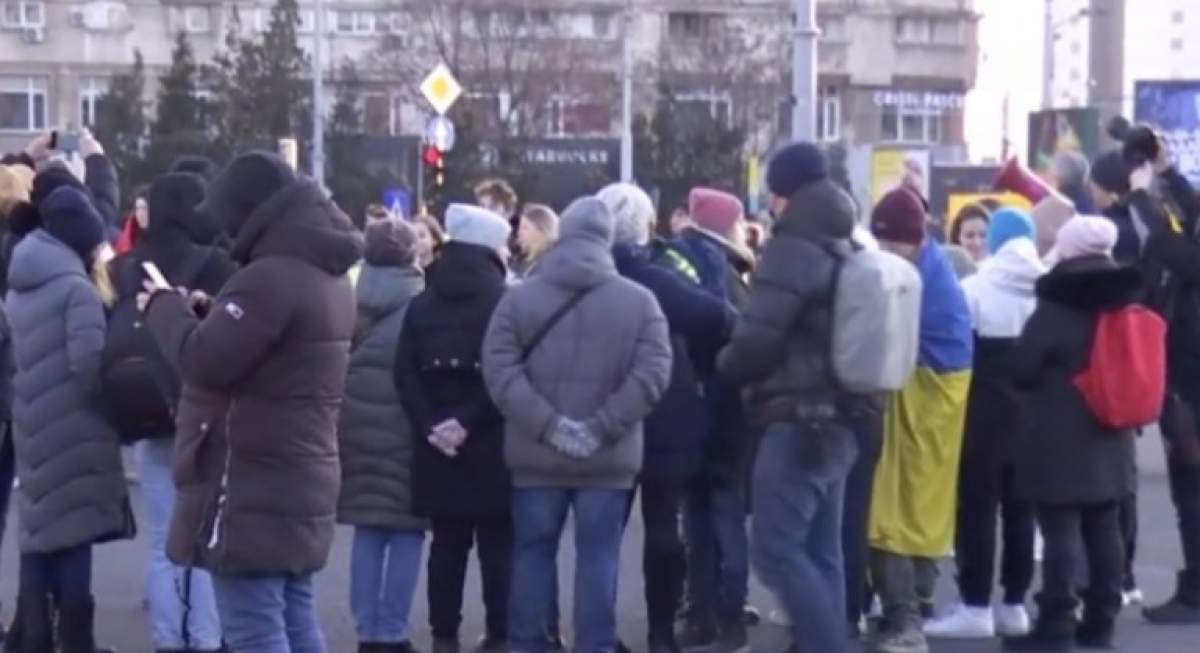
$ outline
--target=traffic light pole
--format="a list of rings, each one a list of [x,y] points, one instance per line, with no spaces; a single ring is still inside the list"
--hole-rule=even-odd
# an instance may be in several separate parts
[[[426,209],[424,197],[424,184],[425,166],[423,154],[423,147],[419,146],[416,149],[416,209],[415,214],[424,214]]]
[[[816,22],[816,0],[794,0],[793,63],[793,72],[792,88],[793,93],[792,137],[794,141],[815,141],[816,115],[817,56],[817,38],[819,34]]]
[[[315,0],[315,24],[312,60],[313,72],[313,125],[312,176],[319,188],[325,189],[324,114],[325,99],[324,95],[323,46],[325,19],[324,0]]]

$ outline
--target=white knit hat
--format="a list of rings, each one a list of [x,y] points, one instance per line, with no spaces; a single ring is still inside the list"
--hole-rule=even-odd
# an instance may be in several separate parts
[[[613,183],[597,193],[596,198],[606,205],[615,222],[615,243],[631,243],[643,245],[649,242],[656,212],[655,205],[649,196],[639,187],[626,183]]]
[[[1117,242],[1119,233],[1115,224],[1107,218],[1090,216],[1076,216],[1068,221],[1058,232],[1056,246],[1060,259],[1064,261],[1083,257],[1111,255]]]
[[[494,212],[477,206],[454,203],[446,209],[445,220],[447,235],[451,241],[476,245],[499,251],[507,246],[512,227],[507,220]]]

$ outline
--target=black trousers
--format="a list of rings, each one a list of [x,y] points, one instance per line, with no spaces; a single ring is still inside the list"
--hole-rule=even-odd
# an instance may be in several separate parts
[[[876,469],[882,448],[883,428],[883,414],[879,411],[865,409],[851,415],[847,423],[857,438],[859,455],[847,479],[843,510],[842,539],[846,593],[846,607],[848,622],[856,627],[861,617],[865,615],[870,593],[867,586],[868,572],[870,561],[868,535],[870,506]]]
[[[1129,591],[1138,587],[1134,567],[1137,549],[1137,540],[1139,532],[1138,503],[1138,496],[1135,492],[1125,497],[1121,502],[1119,515],[1120,525],[1125,551],[1122,580],[1123,590]]]
[[[20,555],[19,591],[22,596],[52,596],[57,606],[77,605],[91,601],[92,557],[92,545],[88,543],[67,549],[45,553],[29,553]]]
[[[682,506],[686,492],[686,484],[674,481],[649,479],[643,481],[641,487],[641,508],[645,531],[644,537],[643,566],[648,625],[648,637],[651,644],[668,644],[674,641],[674,621],[682,597],[686,568],[685,550],[681,535]]]
[[[1078,569],[1086,563],[1090,585],[1083,598],[1086,622],[1103,622],[1114,620],[1121,609],[1124,561],[1124,545],[1120,522],[1120,502],[1085,505],[1037,505],[1037,514],[1045,542],[1043,564],[1043,589],[1038,598],[1042,618],[1054,620],[1068,619],[1078,605],[1075,589]],[[1081,534],[1085,560],[1081,560],[1077,542]]]
[[[1185,564],[1184,583],[1188,587],[1180,587],[1181,592],[1194,599],[1195,604],[1200,604],[1200,466],[1179,461],[1168,460],[1168,478],[1173,501],[1177,512]]]
[[[511,582],[513,554],[513,534],[511,520],[506,516],[484,520],[470,520],[433,518],[432,523],[432,537],[428,565],[428,594],[430,621],[434,638],[441,640],[456,640],[461,623],[464,586],[471,549],[477,544],[488,637],[508,639],[508,606]]]
[[[965,473],[960,477],[956,555],[959,588],[965,605],[973,607],[990,607],[995,577],[998,516],[1003,525],[1002,538],[1001,584],[1004,588],[1004,602],[1008,605],[1024,605],[1035,571],[1035,514],[1032,506],[1016,498],[1013,465],[1007,464],[990,469],[991,479],[979,474]]]

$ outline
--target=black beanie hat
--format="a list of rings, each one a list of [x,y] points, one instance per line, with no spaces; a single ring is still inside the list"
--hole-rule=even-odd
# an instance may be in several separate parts
[[[30,203],[36,208],[40,208],[41,204],[55,191],[63,187],[72,187],[91,197],[86,187],[70,170],[60,163],[55,162],[49,165],[35,175],[30,194]]]
[[[220,169],[213,160],[207,157],[199,155],[184,155],[175,159],[170,168],[170,173],[189,173],[197,175],[201,177],[205,183],[212,181],[220,171]]]
[[[297,178],[290,166],[277,154],[264,151],[254,151],[240,155],[219,174],[208,187],[204,201],[197,210],[207,214],[221,223],[234,239],[255,210],[275,194],[294,183]]]
[[[105,240],[103,220],[87,195],[78,189],[67,186],[53,191],[41,205],[40,210],[45,230],[55,238],[69,247],[85,262],[90,261],[93,253]]]
[[[778,151],[772,158],[769,165],[766,181],[769,191],[776,196],[789,198],[806,185],[826,179],[829,175],[829,164],[827,155],[819,146],[808,142],[800,142],[788,145]]]
[[[1092,165],[1090,173],[1092,181],[1102,189],[1110,193],[1120,196],[1127,195],[1131,191],[1130,180],[1131,170],[1120,148],[1110,150],[1098,156]]]
[[[205,231],[202,227],[206,221],[204,217],[198,214],[197,207],[205,198],[205,181],[197,174],[176,172],[161,176],[153,182],[146,196],[150,219],[147,234],[150,237],[172,226],[179,228],[188,234],[191,240],[196,241],[201,233]]]

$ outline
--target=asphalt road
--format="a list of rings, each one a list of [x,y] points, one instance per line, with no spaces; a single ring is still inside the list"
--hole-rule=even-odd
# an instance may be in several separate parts
[[[151,653],[143,607],[146,543],[142,540],[104,545],[98,549],[93,580],[98,603],[97,628],[100,641],[125,653]],[[1142,524],[1138,571],[1142,586],[1151,600],[1158,600],[1171,591],[1180,553],[1165,481],[1160,475],[1143,478],[1141,500]],[[340,529],[328,567],[318,578],[319,606],[331,653],[353,653],[356,645],[348,605],[348,585],[349,529]],[[644,651],[645,617],[640,568],[641,525],[636,510],[623,553],[619,603],[621,634],[634,651]],[[1152,628],[1142,622],[1134,610],[1127,610],[1121,620],[1118,650],[1133,653],[1200,653],[1200,628]],[[0,596],[4,597],[5,619],[11,618],[12,598],[16,592],[17,564],[12,529],[8,529],[0,572]],[[472,642],[482,634],[482,616],[477,573],[471,570],[463,642]],[[786,633],[781,629],[765,624],[753,629],[753,651],[775,653],[786,649]],[[429,647],[423,580],[413,612],[414,642],[424,651]],[[998,641],[962,643],[934,643],[934,653],[978,653],[999,651]],[[574,553],[569,534],[565,537],[561,562],[564,602],[568,608],[571,594]],[[757,586],[751,599],[766,612],[772,603]],[[944,594],[951,595],[951,573],[945,573],[942,582]]]

